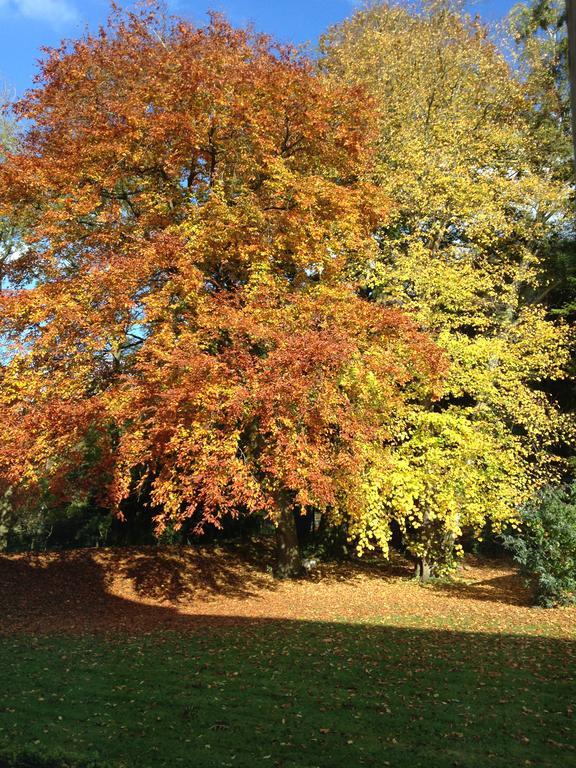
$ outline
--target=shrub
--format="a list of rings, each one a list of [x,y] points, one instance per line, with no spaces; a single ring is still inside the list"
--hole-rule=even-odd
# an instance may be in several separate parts
[[[546,488],[530,503],[523,509],[521,526],[503,537],[504,546],[510,551],[534,590],[536,603],[545,607],[568,604],[576,601],[576,482],[572,486],[550,487]]]

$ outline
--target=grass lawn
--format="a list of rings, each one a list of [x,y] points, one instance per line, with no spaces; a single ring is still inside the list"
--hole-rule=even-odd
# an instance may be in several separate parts
[[[513,568],[503,562],[470,558],[458,581],[423,588],[414,583],[405,564],[384,567],[342,563],[324,566],[314,578],[291,582],[274,581],[259,557],[235,548],[144,548],[0,556],[0,768],[146,768],[186,766],[193,768],[360,768],[364,766],[402,768],[520,768],[524,766],[576,767],[576,745],[572,710],[576,703],[576,609],[536,610]]]
[[[575,740],[573,730],[575,642],[560,639],[319,622],[248,620],[197,634],[155,633],[132,639],[89,636],[4,637],[0,639],[0,752],[6,765],[45,765],[178,766],[274,766],[285,768],[380,766],[448,766],[576,766]],[[71,762],[33,762],[32,754],[66,755]],[[28,762],[9,759],[17,753],[28,753]]]

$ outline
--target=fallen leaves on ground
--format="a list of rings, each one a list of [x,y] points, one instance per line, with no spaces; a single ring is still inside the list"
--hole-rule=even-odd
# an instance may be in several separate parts
[[[225,546],[110,548],[0,556],[0,597],[1,633],[145,633],[163,630],[194,631],[219,624],[245,623],[251,619],[299,620],[450,629],[465,631],[574,637],[576,607],[547,610],[532,608],[529,594],[515,568],[508,562],[469,556],[454,580],[422,586],[412,579],[410,565],[398,556],[389,564],[364,561],[321,564],[310,578],[292,581],[276,581],[271,572],[269,547]]]

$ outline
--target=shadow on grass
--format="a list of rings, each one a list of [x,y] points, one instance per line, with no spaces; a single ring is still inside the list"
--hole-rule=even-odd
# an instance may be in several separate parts
[[[529,589],[525,586],[521,577],[517,574],[507,574],[493,577],[471,583],[467,583],[461,580],[449,581],[430,585],[435,591],[448,594],[459,599],[498,603],[514,606],[529,606],[533,604],[533,596]]]
[[[280,583],[272,577],[273,546],[265,542],[223,547],[148,547],[66,551],[53,553],[0,558],[0,633],[19,630],[39,633],[49,631],[153,631],[164,628],[175,628],[188,621],[168,608],[226,598],[255,601],[278,589]],[[410,566],[401,557],[390,563],[380,561],[323,563],[309,578],[309,582],[336,583],[351,583],[366,576],[387,581],[411,575]]]
[[[113,550],[78,550],[18,557],[0,557],[0,633],[20,630],[33,632],[60,631],[64,632],[109,630],[123,632],[132,629],[137,632],[168,628],[179,621],[177,611],[148,605],[144,601],[169,603],[175,606],[181,602],[193,603],[198,598],[230,597],[243,600],[254,599],[263,591],[276,589],[277,583],[249,550],[236,548],[232,551],[215,548],[171,548],[142,547]],[[110,593],[113,585],[119,589],[120,595]]]
[[[460,568],[453,578],[432,581],[427,587],[438,593],[443,593],[455,598],[470,601],[488,602],[497,604],[521,607],[534,606],[533,594],[526,584],[512,558],[508,557],[498,559],[468,555]]]
[[[145,605],[110,594],[102,565],[87,557],[80,571],[74,558],[60,557],[55,561],[0,559],[0,622],[0,755],[27,753],[29,759],[48,760],[57,753],[68,756],[60,765],[105,765],[114,768],[166,768],[180,765],[194,768],[272,766],[279,768],[419,767],[452,768],[543,766],[576,767],[573,714],[576,642],[551,638],[307,621],[244,619],[237,616],[183,615],[173,606]],[[114,632],[110,635],[89,634],[105,628]]]
[[[349,583],[364,576],[368,576],[386,581],[390,581],[400,578],[409,579],[414,577],[414,565],[399,553],[391,552],[389,559],[366,556],[361,558],[326,561],[321,563],[316,571],[312,571],[310,577],[311,581],[344,582]]]
[[[196,598],[231,597],[238,599],[254,599],[262,590],[271,590],[276,586],[270,577],[274,560],[273,546],[255,546],[247,542],[227,546],[199,547],[156,547],[113,550],[108,551],[114,570],[129,581],[138,596],[175,603],[186,602]]]

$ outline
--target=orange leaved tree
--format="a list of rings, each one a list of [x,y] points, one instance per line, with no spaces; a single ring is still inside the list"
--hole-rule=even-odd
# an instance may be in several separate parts
[[[147,13],[114,15],[106,29],[48,53],[35,86],[14,108],[29,126],[20,144],[0,165],[0,216],[13,217],[26,234],[6,268],[0,297],[1,371],[0,477],[17,505],[47,489],[54,500],[86,493],[121,514],[124,500],[144,490],[159,529],[191,518],[198,528],[240,511],[266,515],[278,526],[282,573],[294,573],[299,568],[293,513],[313,506],[338,519],[357,519],[363,515],[363,483],[372,464],[385,462],[386,446],[399,412],[434,390],[442,364],[439,352],[402,313],[367,305],[344,279],[349,262],[374,258],[373,225],[382,218],[385,202],[367,178],[373,129],[369,102],[356,90],[325,82],[297,52],[213,18],[205,28]]]

